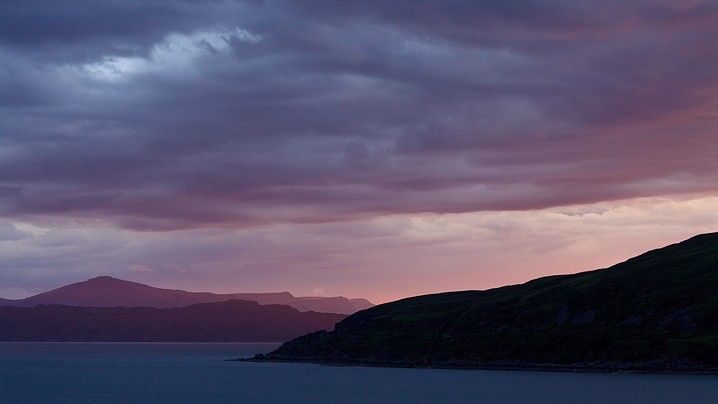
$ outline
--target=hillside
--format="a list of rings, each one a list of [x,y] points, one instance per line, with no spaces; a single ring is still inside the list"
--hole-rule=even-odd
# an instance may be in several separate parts
[[[197,304],[182,308],[116,307],[76,307],[56,305],[41,305],[33,307],[0,306],[0,341],[88,341],[177,342],[238,342],[283,341],[317,330],[332,330],[335,323],[347,316],[339,314],[308,312],[304,313],[285,305],[260,305],[255,302],[232,300],[223,302]]]
[[[718,367],[718,233],[697,236],[686,241],[646,253],[609,268],[570,275],[544,277],[523,284],[482,291],[453,292],[415,297],[380,305],[353,315],[340,322],[333,332],[317,332],[289,342],[260,360],[322,361],[395,366],[430,366],[520,368],[542,366],[604,369],[665,370],[703,370]]]
[[[3,302],[17,307],[30,307],[38,305],[59,305],[89,307],[152,307],[159,308],[182,307],[194,304],[218,302],[232,299],[252,301],[262,304],[279,304],[291,306],[303,312],[312,311],[331,313],[349,314],[373,306],[370,302],[364,299],[348,299],[344,297],[295,297],[290,292],[217,294],[206,292],[190,292],[182,290],[161,289],[138,283],[118,279],[107,276],[100,276],[89,280],[72,284],[20,300]],[[0,299],[0,305],[4,304]]]

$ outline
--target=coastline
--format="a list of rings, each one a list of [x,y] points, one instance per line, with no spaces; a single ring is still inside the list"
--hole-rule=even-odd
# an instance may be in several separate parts
[[[294,363],[315,364],[323,366],[343,366],[397,368],[471,370],[512,371],[542,372],[583,373],[643,374],[694,375],[718,376],[718,367],[702,367],[682,365],[669,366],[667,361],[660,361],[648,362],[644,364],[626,363],[565,364],[554,364],[550,363],[540,364],[516,362],[492,362],[482,363],[470,362],[462,363],[392,362],[365,360],[337,360],[305,358],[301,359],[290,359],[257,357],[228,359],[228,361],[264,363]]]

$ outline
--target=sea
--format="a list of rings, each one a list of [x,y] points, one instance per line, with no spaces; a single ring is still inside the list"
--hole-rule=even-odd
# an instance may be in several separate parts
[[[227,360],[271,351],[280,345],[273,343],[0,343],[0,403],[313,403],[552,403],[718,403],[718,375],[657,375],[430,369],[419,369],[328,366],[313,364],[237,362]]]

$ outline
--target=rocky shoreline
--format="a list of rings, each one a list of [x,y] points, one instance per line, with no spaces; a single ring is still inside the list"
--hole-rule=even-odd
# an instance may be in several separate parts
[[[271,357],[260,354],[254,357],[230,359],[230,361],[268,363],[305,363],[329,366],[349,366],[372,367],[442,369],[467,370],[529,371],[583,373],[616,373],[639,374],[675,374],[698,375],[718,375],[718,367],[708,367],[672,360],[660,360],[642,363],[616,362],[578,364],[532,363],[513,361],[483,362],[464,362],[458,361],[433,363],[429,360],[409,362],[381,361],[367,359],[355,360],[342,360],[306,358],[290,359]]]

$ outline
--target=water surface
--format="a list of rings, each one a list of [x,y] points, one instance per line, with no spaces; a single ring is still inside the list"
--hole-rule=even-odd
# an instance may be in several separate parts
[[[715,403],[718,396],[718,376],[556,373],[541,372],[339,367],[304,364],[230,362],[224,359],[252,355],[274,349],[279,344],[57,343],[0,343],[0,403],[329,403],[670,403]]]

